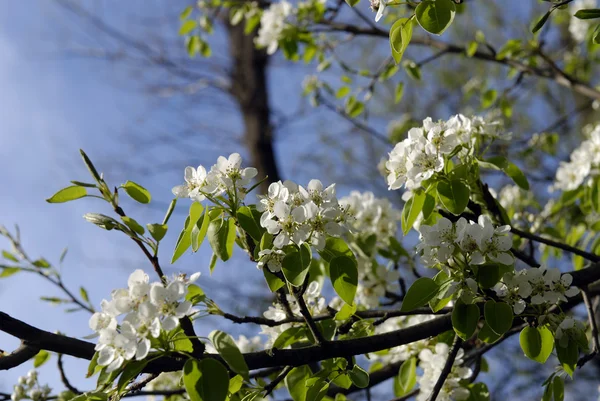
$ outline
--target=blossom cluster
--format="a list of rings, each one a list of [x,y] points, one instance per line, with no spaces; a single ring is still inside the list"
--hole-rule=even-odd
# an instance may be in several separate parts
[[[589,128],[589,139],[583,141],[579,147],[574,150],[571,154],[569,162],[561,162],[556,173],[555,183],[550,190],[560,190],[567,191],[574,190],[580,187],[589,175],[597,175],[597,171],[600,164],[600,124]]]
[[[371,192],[365,192],[353,191],[347,196],[339,199],[340,204],[348,214],[350,214],[353,218],[350,224],[351,231],[367,236],[370,235],[375,235],[377,239],[376,242],[379,245],[388,245],[390,237],[394,237],[397,233],[398,229],[398,223],[401,217],[401,212],[393,207],[390,201],[384,198],[378,198]]]
[[[573,297],[579,293],[579,289],[571,285],[573,278],[570,274],[562,274],[558,268],[549,269],[545,267],[538,268],[530,268],[515,272],[506,273],[498,284],[494,288],[497,295],[513,307],[515,314],[521,314],[525,309],[527,305],[525,299],[530,298],[530,304],[535,305],[550,306],[562,302],[566,302],[568,297]]]
[[[233,153],[227,158],[219,156],[216,164],[207,172],[206,168],[202,166],[195,168],[190,166],[186,167],[184,176],[185,184],[177,186],[172,189],[173,194],[179,198],[189,198],[197,202],[201,202],[208,197],[216,197],[226,193],[231,199],[243,200],[247,192],[247,187],[251,181],[257,174],[257,169],[252,167],[242,168],[242,157],[237,153]]]
[[[193,312],[191,302],[184,300],[188,285],[194,282],[199,277],[200,273],[193,274],[189,279],[184,275],[175,276],[167,285],[157,282],[150,283],[148,275],[138,269],[129,276],[128,283],[128,288],[114,290],[111,295],[111,301],[103,300],[101,304],[103,311],[94,313],[89,321],[89,326],[99,337],[95,350],[99,352],[98,359],[98,366],[106,366],[109,373],[119,368],[125,360],[135,359],[139,360],[146,357],[151,347],[151,338],[156,338],[160,335],[161,330],[170,331],[178,327],[180,319]],[[120,326],[116,318],[120,316],[124,316]]]
[[[472,141],[476,139],[476,135],[484,135],[492,137],[508,138],[507,134],[501,133],[502,125],[497,121],[487,121],[481,117],[469,118],[459,114],[446,121],[439,121],[435,122],[429,117],[424,120],[422,127],[412,128],[408,131],[408,137],[397,144],[389,154],[389,158],[385,165],[387,172],[387,182],[390,190],[400,189],[403,185],[410,190],[420,187],[424,181],[430,178],[436,173],[442,171],[446,162],[445,157],[449,156],[455,150],[457,146],[462,145],[467,148],[472,147]]]
[[[417,401],[423,401],[427,400],[432,392],[435,385],[441,374],[449,355],[449,346],[445,343],[437,343],[433,349],[427,348],[419,352],[420,368],[424,371],[418,380],[420,391],[416,398]],[[469,399],[470,393],[468,389],[461,386],[460,381],[468,378],[473,374],[470,368],[463,366],[463,361],[464,351],[460,349],[457,355],[452,369],[445,381],[437,399],[441,401],[462,400]]]
[[[589,28],[593,25],[590,20],[582,19],[577,18],[573,16],[570,20],[568,29],[570,34],[576,42],[580,43],[585,41]],[[598,8],[597,0],[576,0],[571,4],[571,8],[573,15],[578,11],[582,9],[593,9]]]
[[[36,401],[43,401],[47,399],[51,391],[50,387],[46,385],[41,386],[38,381],[38,376],[37,371],[34,369],[29,371],[27,375],[19,377],[16,385],[14,385],[11,397],[11,401],[18,401],[27,398]]]
[[[477,223],[461,218],[455,223],[442,216],[433,226],[420,225],[420,242],[416,248],[422,252],[421,260],[425,265],[432,266],[439,263],[447,267],[452,260],[456,262],[455,254],[460,253],[468,264],[479,265],[489,261],[509,265],[515,261],[510,251],[512,244],[509,225],[495,227],[489,217],[485,215],[480,215]]]
[[[319,250],[324,248],[327,235],[338,236],[347,231],[347,221],[350,216],[340,206],[336,197],[335,183],[325,188],[320,180],[311,180],[306,188],[289,181],[272,183],[269,187],[267,195],[259,196],[260,201],[256,208],[262,213],[260,220],[262,227],[266,228],[268,233],[274,235],[273,245],[278,249],[293,243],[299,245],[306,242],[312,245]],[[279,258],[281,254],[276,252],[268,252],[262,251],[260,257]],[[277,270],[277,264],[273,262],[267,264],[271,270]]]
[[[293,8],[291,4],[285,0],[277,2],[273,2],[263,13],[261,17],[259,30],[255,42],[258,47],[266,48],[268,54],[274,54],[277,50],[279,41],[286,26],[286,19],[293,13]]]

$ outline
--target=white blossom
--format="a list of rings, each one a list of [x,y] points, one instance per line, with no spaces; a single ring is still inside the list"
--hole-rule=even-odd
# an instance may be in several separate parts
[[[583,42],[586,39],[587,33],[592,23],[590,20],[583,20],[575,17],[574,14],[578,11],[582,9],[592,9],[597,8],[597,0],[576,0],[569,6],[572,11],[573,15],[570,20],[568,29],[574,40],[579,43]]]
[[[263,13],[261,17],[259,30],[255,42],[258,47],[266,48],[268,54],[274,54],[277,50],[279,41],[282,37],[282,34],[286,27],[286,18],[292,14],[293,10],[292,5],[285,0],[272,3]]]

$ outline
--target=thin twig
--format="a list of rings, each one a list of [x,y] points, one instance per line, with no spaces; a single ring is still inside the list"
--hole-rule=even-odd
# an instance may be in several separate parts
[[[600,262],[600,256],[593,254],[572,246],[556,241],[552,240],[518,229],[514,227],[511,227],[511,232],[519,236],[520,237],[525,238],[548,245],[555,248],[564,250],[565,251],[582,257],[593,262]]]
[[[325,344],[327,341],[323,336],[312,317],[303,297],[302,292],[295,292],[294,290],[293,294],[296,300],[300,310],[300,312],[309,328],[316,344],[321,345]]]
[[[285,367],[284,367],[280,374],[268,384],[264,387],[265,393],[264,397],[266,398],[266,397],[270,395],[279,383],[285,379],[285,378],[293,368],[292,366],[287,366]]]
[[[440,375],[436,383],[429,399],[429,401],[435,401],[441,390],[448,376],[451,372],[457,355],[462,345],[462,340],[456,335],[450,352]]]
[[[67,389],[76,394],[81,394],[81,391],[80,391],[70,383],[68,379],[64,370],[63,362],[62,360],[63,354],[58,354],[57,364],[61,380]]]

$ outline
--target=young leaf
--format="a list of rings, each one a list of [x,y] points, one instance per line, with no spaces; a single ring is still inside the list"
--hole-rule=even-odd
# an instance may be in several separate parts
[[[303,366],[292,369],[286,377],[285,376],[284,382],[291,396],[294,401],[305,401],[308,389],[305,384],[307,378],[311,375],[311,371],[307,365],[303,365]]]
[[[456,6],[452,0],[425,0],[420,2],[415,11],[416,18],[419,24],[422,28],[431,33],[436,35],[440,35],[449,27],[453,20],[456,12]]]
[[[474,304],[466,304],[459,301],[454,307],[452,314],[452,323],[454,330],[458,336],[464,340],[469,339],[473,334],[477,328],[477,326],[480,316],[479,308]]]
[[[79,199],[87,195],[87,191],[84,187],[78,186],[70,186],[60,190],[51,197],[45,200],[49,203],[62,203],[74,200]]]
[[[122,185],[123,188],[128,195],[133,199],[140,203],[145,204],[149,203],[151,200],[151,196],[148,190],[136,183],[131,181],[127,181],[126,183]]]
[[[389,38],[392,55],[396,64],[399,64],[405,51],[408,46],[412,36],[413,27],[412,18],[401,18],[392,25]]]
[[[600,9],[582,9],[577,11],[574,15],[576,18],[581,19],[591,19],[600,18]]]
[[[422,192],[414,192],[414,194],[405,204],[402,213],[401,223],[403,232],[405,236],[409,232],[422,210],[427,196],[425,192],[421,191]]]
[[[336,256],[330,262],[329,270],[331,281],[335,291],[345,303],[351,305],[353,304],[358,282],[358,272],[356,260],[346,256]]]
[[[527,357],[539,363],[543,364],[549,357],[554,347],[554,339],[551,331],[546,326],[538,327],[533,327],[527,326],[521,331],[519,339],[521,347]]]
[[[210,221],[209,209],[207,207],[203,214],[192,228],[191,233],[191,244],[193,252],[197,252],[205,238],[207,233]]]
[[[401,311],[408,312],[425,305],[437,294],[440,288],[432,279],[425,277],[421,277],[414,282],[408,290],[401,306]]]
[[[348,372],[349,377],[354,385],[359,388],[364,388],[368,387],[369,383],[369,374],[357,364],[355,364],[351,371]]]
[[[48,361],[50,357],[50,353],[48,351],[42,350],[34,357],[34,360],[33,364],[34,368],[37,368],[41,366]]]
[[[191,232],[194,227],[201,216],[204,208],[200,203],[195,202],[191,204],[189,214],[185,222],[183,230],[181,231],[177,241],[171,263],[172,265],[191,245]]]
[[[140,235],[142,235],[145,233],[145,229],[134,219],[128,216],[122,216],[121,218],[123,221],[131,230]]]
[[[140,374],[143,369],[147,365],[148,361],[143,360],[139,361],[130,361],[126,364],[122,374],[121,375],[118,382],[117,387],[119,393],[123,392],[128,383]]]
[[[260,242],[265,229],[260,225],[260,221],[261,213],[256,210],[255,208],[251,208],[247,206],[243,206],[237,210],[237,219],[240,226],[245,232],[249,234],[256,243]]]
[[[146,225],[146,226],[152,237],[158,242],[162,240],[166,234],[168,228],[167,224],[160,224],[156,223],[150,224],[150,223]]]
[[[230,367],[233,371],[243,376],[247,380],[249,380],[249,372],[248,367],[244,358],[238,347],[232,338],[228,334],[218,330],[215,330],[209,334],[209,338],[213,344],[216,350]]]
[[[507,332],[512,327],[513,319],[513,312],[511,306],[504,302],[497,302],[493,300],[488,300],[484,307],[484,314],[486,322],[488,325],[496,334],[501,335]]]
[[[413,388],[416,384],[416,359],[417,358],[413,357],[405,361],[404,361],[400,367],[399,372],[396,378],[397,389],[395,389],[395,397],[401,397],[409,393]]]
[[[552,8],[547,12],[540,18],[532,29],[532,33],[536,33],[538,31],[544,26],[551,14],[553,10]]]
[[[215,359],[207,358],[200,361],[194,359],[190,359],[185,363],[184,368],[183,383],[191,401],[225,401],[228,395],[229,383],[229,376],[227,370],[224,365]]]
[[[458,215],[463,212],[467,205],[469,200],[470,192],[469,187],[461,180],[444,181],[439,182],[437,185],[437,189],[439,200],[448,211],[455,215]]]
[[[553,392],[554,396],[554,401],[563,401],[564,399],[564,382],[562,378],[560,376],[556,375],[553,380],[552,383]]]
[[[207,232],[207,236],[210,244],[214,252],[222,261],[226,261],[231,257],[236,236],[235,221],[232,219],[218,219],[210,222]]]

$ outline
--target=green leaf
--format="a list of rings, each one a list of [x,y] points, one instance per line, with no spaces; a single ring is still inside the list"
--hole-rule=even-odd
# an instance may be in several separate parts
[[[397,104],[401,101],[403,96],[404,90],[404,82],[400,82],[396,85],[395,92],[395,96],[394,103]]]
[[[552,8],[547,12],[540,18],[532,29],[532,33],[535,33],[541,29],[545,24],[549,18],[553,10]]]
[[[424,191],[417,192],[413,192],[413,196],[405,203],[402,213],[401,221],[402,229],[405,236],[409,232],[422,210],[427,196]]]
[[[168,228],[168,224],[160,224],[156,223],[150,224],[150,223],[146,225],[146,226],[152,237],[158,242],[162,240],[166,234]]]
[[[344,321],[348,319],[352,316],[353,316],[356,311],[357,308],[356,304],[350,305],[346,303],[345,303],[336,314],[335,316],[335,320]]]
[[[306,328],[301,326],[302,327],[292,327],[287,329],[278,336],[274,342],[272,348],[277,349],[282,349],[288,346],[298,342],[306,339]]]
[[[194,284],[189,284],[185,298],[185,299],[195,305],[200,302],[204,301],[206,297],[204,292],[198,285]]]
[[[86,378],[88,378],[94,375],[96,371],[97,366],[98,368],[97,361],[99,356],[99,352],[95,352],[93,357],[88,366],[87,375],[86,373]]]
[[[440,288],[431,278],[421,277],[414,282],[408,290],[402,303],[401,307],[401,311],[408,312],[425,305],[437,294]]]
[[[421,81],[421,71],[419,65],[413,61],[406,60],[403,64],[403,66],[410,77],[417,81]]]
[[[314,383],[309,386],[307,392],[306,397],[306,401],[318,401],[322,400],[325,396],[329,387],[329,383],[322,378],[318,378]]]
[[[469,389],[470,395],[467,401],[490,401],[490,393],[486,384],[484,383],[475,383],[470,385],[469,384]]]
[[[341,299],[349,305],[353,305],[358,283],[358,272],[356,260],[347,256],[337,256],[330,261],[329,271],[331,280],[335,291]]]
[[[600,44],[600,25],[598,25],[595,29],[592,36],[592,39],[595,44]]]
[[[285,284],[285,282],[278,277],[267,268],[262,268],[264,276],[269,288],[272,292],[276,292],[279,288],[282,288]]]
[[[221,218],[210,222],[207,232],[209,242],[215,254],[223,261],[227,261],[232,255],[236,234],[235,221],[232,219],[223,219]]]
[[[84,301],[88,303],[90,302],[89,297],[87,290],[83,287],[80,287],[80,293],[81,297]]]
[[[447,291],[451,286],[452,282],[449,278],[448,274],[442,270],[437,274],[435,275],[433,279],[435,283],[439,286],[438,292],[434,298],[429,301],[429,306],[433,312],[437,312],[447,305],[450,301],[452,299],[452,295],[445,298],[439,298],[444,296]]]
[[[210,358],[206,358],[201,361],[194,359],[190,359],[185,363],[184,368],[183,383],[191,401],[225,401],[228,395],[229,381],[229,376],[226,367],[218,361]]]
[[[357,364],[355,364],[352,369],[348,374],[352,382],[356,387],[360,388],[364,388],[368,387],[369,383],[369,374]]]
[[[469,57],[473,57],[477,51],[479,45],[477,41],[471,41],[467,47],[466,51],[466,55]]]
[[[352,7],[353,7],[361,1],[359,0],[345,0],[348,5]]]
[[[512,327],[513,321],[513,312],[511,306],[504,302],[497,302],[493,300],[489,300],[485,303],[484,310],[484,314],[486,322],[488,325],[496,334],[501,335],[507,332]]]
[[[180,14],[180,17],[179,15],[180,20],[184,20],[188,18],[193,10],[194,7],[190,5],[191,6],[187,6]]]
[[[412,18],[400,18],[391,26],[389,37],[391,52],[396,64],[399,64],[402,58],[404,53],[408,46],[412,37],[413,25]]]
[[[230,379],[229,387],[228,390],[230,394],[234,394],[238,392],[242,387],[244,380],[244,379],[241,375],[237,375]]]
[[[452,0],[423,0],[417,7],[415,11],[416,19],[423,29],[433,34],[440,35],[449,27],[453,20],[456,12],[456,6]]]
[[[171,263],[172,264],[180,257],[184,254],[187,249],[191,246],[191,233],[193,228],[201,216],[204,208],[200,203],[195,202],[191,204],[188,217],[186,219],[183,230],[180,233],[177,241]]]
[[[209,269],[211,276],[214,269],[216,266],[216,264],[218,260],[218,259],[217,255],[213,253],[211,257],[211,259],[209,263]]]
[[[334,237],[327,237],[325,248],[319,252],[320,256],[327,262],[331,262],[332,259],[338,256],[346,256],[351,258],[355,260],[355,256],[346,243],[343,239]]]
[[[128,216],[122,216],[121,218],[123,221],[131,230],[140,235],[142,235],[145,233],[145,229],[134,219]]]
[[[582,9],[577,11],[574,15],[576,18],[583,19],[591,19],[600,18],[600,9]]]
[[[122,187],[129,196],[133,199],[140,203],[145,204],[149,203],[151,200],[151,196],[148,190],[136,183],[131,181],[127,181]]]
[[[488,263],[477,266],[476,278],[479,285],[482,289],[488,289],[494,287],[501,277],[500,269],[498,265],[494,263]]]
[[[294,401],[305,401],[308,389],[305,384],[306,380],[311,374],[309,367],[305,365],[303,366],[292,369],[286,377],[285,376],[284,382],[289,391],[290,395]]]
[[[18,263],[19,261],[19,259],[11,253],[5,250],[2,251],[2,255],[5,259]]]
[[[128,383],[139,375],[145,367],[149,361],[140,360],[142,361],[131,361],[127,362],[118,382],[117,387],[119,394],[125,390]]]
[[[454,215],[458,215],[462,213],[468,204],[470,193],[469,187],[461,180],[444,181],[439,182],[437,185],[438,198],[445,208]]]
[[[493,89],[489,89],[483,93],[481,104],[484,109],[486,109],[492,106],[495,102],[497,98],[497,91]]]
[[[48,351],[42,350],[34,357],[34,359],[33,364],[34,368],[38,368],[48,361],[50,357],[50,353]]]
[[[568,343],[566,347],[562,347],[557,341],[555,344],[556,353],[559,361],[564,370],[572,377],[576,367],[579,357],[579,350],[576,341],[569,339]]]
[[[282,271],[287,281],[292,285],[297,287],[303,284],[309,271],[311,256],[310,247],[306,244],[302,244],[297,251],[293,251],[287,254],[282,261]]]
[[[76,186],[72,186],[64,188],[55,193],[54,195],[46,200],[49,203],[62,203],[74,200],[79,199],[87,195],[87,190],[83,187],[74,185]]]
[[[343,86],[339,88],[335,95],[337,99],[343,98],[349,94],[351,90],[350,87],[346,86]]]
[[[477,328],[480,316],[480,312],[478,306],[474,304],[466,304],[460,301],[459,300],[453,308],[452,317],[452,323],[454,330],[458,336],[464,340],[469,339],[473,334]]]
[[[33,265],[40,268],[48,268],[51,266],[49,262],[45,259],[43,257],[32,262]]]
[[[197,25],[197,21],[195,20],[185,20],[179,29],[178,34],[181,36],[187,35],[195,29]]]
[[[247,206],[243,206],[237,210],[237,219],[240,226],[245,232],[249,234],[252,239],[257,243],[259,243],[265,230],[260,224],[261,213],[257,210],[255,208],[251,208]]]
[[[553,392],[554,396],[554,401],[563,401],[564,399],[564,382],[562,378],[560,376],[556,375],[553,380],[552,383]]]
[[[206,236],[208,229],[210,221],[210,216],[208,207],[206,208],[203,214],[192,228],[191,233],[191,244],[193,252],[197,252],[204,240]]]
[[[405,361],[404,361],[400,367],[398,375],[396,376],[395,389],[394,393],[395,397],[401,397],[409,393],[413,389],[416,384],[416,359],[417,358],[413,357]]]
[[[245,360],[241,352],[232,338],[228,334],[218,330],[214,330],[209,334],[209,338],[213,344],[216,350],[230,367],[235,372],[243,376],[247,380],[249,380],[249,370]]]
[[[2,270],[0,272],[0,278],[4,278],[9,277],[15,274],[20,271],[20,268],[16,267],[0,266],[0,267]]]
[[[504,170],[507,175],[521,188],[528,191],[530,187],[527,179],[521,170],[513,163],[509,162],[507,167]]]
[[[519,339],[521,347],[527,357],[541,364],[545,363],[554,348],[554,339],[551,331],[546,326],[538,327],[532,327],[528,326],[521,331]]]

